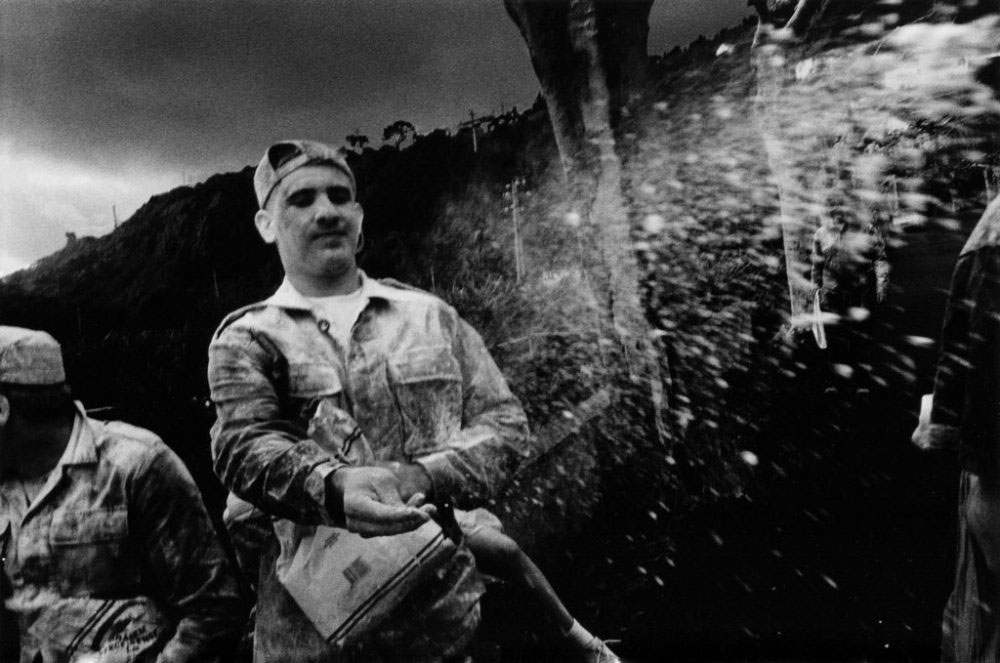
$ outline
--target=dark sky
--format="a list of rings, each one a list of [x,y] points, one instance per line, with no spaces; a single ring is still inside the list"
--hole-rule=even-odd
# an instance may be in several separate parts
[[[396,119],[410,120],[422,131],[454,126],[473,110],[482,114],[530,104],[538,90],[523,41],[497,0],[0,0],[0,275],[63,246],[66,231],[95,236],[113,228],[112,204],[122,220],[153,194],[255,162],[264,148],[275,139],[304,136],[338,143],[358,128],[378,145],[382,128]],[[746,0],[660,0],[653,7],[650,52],[661,52],[738,22],[747,13]]]

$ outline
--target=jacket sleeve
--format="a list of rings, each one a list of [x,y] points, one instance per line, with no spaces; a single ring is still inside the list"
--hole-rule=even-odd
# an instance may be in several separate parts
[[[140,469],[134,481],[133,498],[129,506],[130,529],[136,533],[141,553],[145,555],[151,582],[155,584],[168,612],[177,622],[176,631],[157,658],[158,663],[216,662],[228,660],[239,637],[247,610],[239,594],[235,577],[192,478],[177,456],[160,443],[151,459]]]
[[[16,661],[19,657],[19,627],[17,618],[13,612],[7,609],[7,600],[11,598],[12,590],[5,568],[0,564],[0,661]],[[6,559],[11,535],[8,522],[0,517],[0,558]]]
[[[495,497],[506,482],[533,451],[528,432],[527,417],[518,400],[512,393],[478,333],[456,315],[457,320],[452,346],[461,369],[463,406],[461,429],[454,433],[443,449],[417,460],[431,475],[435,493],[450,495],[459,506],[473,506]]]
[[[987,461],[996,466],[996,447],[1000,438],[1000,247],[986,247],[962,256],[955,269],[943,327],[941,353],[936,372],[929,438],[932,448],[957,448],[976,467]]]
[[[212,433],[212,452],[215,472],[225,486],[237,496],[270,514],[305,524],[339,524],[327,508],[326,477],[342,465],[310,438],[301,426],[283,416],[277,382],[281,380],[284,359],[267,339],[248,328],[231,326],[224,329],[211,343],[209,351],[208,378],[217,417]]]

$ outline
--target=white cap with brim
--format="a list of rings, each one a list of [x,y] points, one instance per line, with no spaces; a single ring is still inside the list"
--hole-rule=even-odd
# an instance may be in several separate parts
[[[46,386],[62,384],[66,380],[60,344],[46,332],[11,326],[0,326],[0,383],[22,386]]]
[[[287,140],[271,145],[267,150],[257,166],[254,176],[254,188],[260,208],[264,209],[273,191],[281,181],[291,173],[305,166],[316,165],[330,166],[343,172],[350,180],[352,195],[356,195],[356,183],[354,175],[347,162],[343,150],[316,141],[304,140]]]

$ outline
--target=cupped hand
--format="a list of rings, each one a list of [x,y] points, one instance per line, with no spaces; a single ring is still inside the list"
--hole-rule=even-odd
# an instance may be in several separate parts
[[[427,496],[431,494],[433,486],[430,476],[424,467],[415,463],[404,463],[393,461],[384,461],[377,463],[378,467],[383,467],[391,471],[397,477],[401,499],[408,500],[417,495]]]
[[[413,530],[429,520],[437,511],[432,504],[425,504],[425,496],[421,493],[412,494],[406,502],[401,496],[399,479],[391,470],[382,467],[365,466],[339,468],[334,475],[334,486],[341,491],[346,528],[363,536],[381,536],[397,534]]]

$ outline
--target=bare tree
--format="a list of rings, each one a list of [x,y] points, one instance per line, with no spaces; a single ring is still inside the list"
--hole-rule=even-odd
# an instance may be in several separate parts
[[[630,375],[650,384],[657,413],[661,403],[658,361],[649,344],[650,332],[639,293],[640,269],[631,242],[628,210],[623,192],[624,181],[616,131],[623,117],[640,102],[648,82],[647,34],[649,13],[654,0],[504,0],[505,7],[525,40],[547,104],[572,204],[599,260],[588,268],[599,295],[607,302],[609,320],[623,351]]]
[[[587,139],[608,133],[621,117],[622,109],[639,102],[648,82],[648,63],[647,50],[648,18],[654,0],[504,0],[505,7],[524,38],[549,111],[565,170],[569,176],[593,166],[601,152]]]

